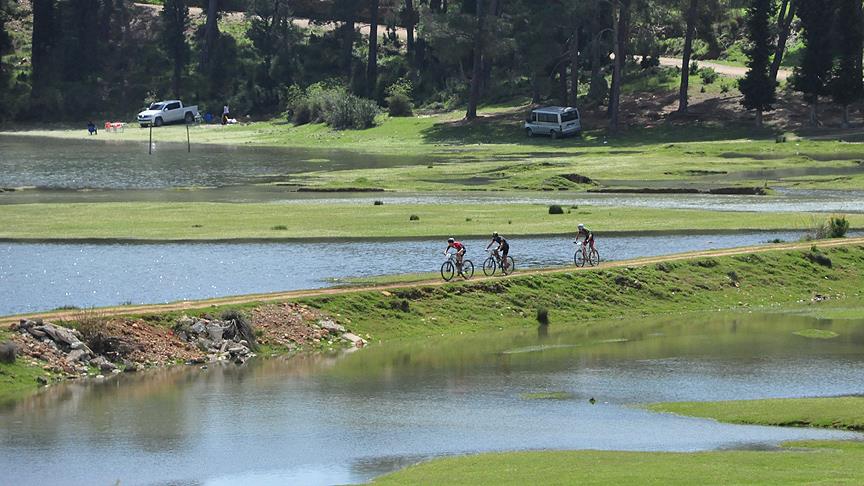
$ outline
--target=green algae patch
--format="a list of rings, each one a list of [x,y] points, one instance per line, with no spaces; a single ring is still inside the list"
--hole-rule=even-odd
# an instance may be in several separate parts
[[[816,329],[805,329],[793,332],[795,335],[807,338],[814,339],[830,339],[835,338],[839,336],[839,334],[833,331],[828,330]]]
[[[519,396],[525,400],[570,400],[575,398],[575,395],[569,392],[561,391],[552,391],[548,392],[538,392],[524,393]]]

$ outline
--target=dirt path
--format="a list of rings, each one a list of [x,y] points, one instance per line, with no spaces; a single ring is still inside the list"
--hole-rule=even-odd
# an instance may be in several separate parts
[[[744,77],[748,68],[741,66],[732,66],[709,61],[697,60],[699,67],[712,68],[719,74],[731,77]],[[660,57],[659,61],[661,65],[671,67],[680,67],[682,63],[681,58]],[[793,72],[787,69],[780,69],[778,72],[778,81],[785,81]]]
[[[387,284],[357,287],[344,287],[233,296],[193,301],[186,301],[164,304],[141,305],[103,308],[98,309],[100,315],[105,316],[137,315],[206,308],[212,306],[237,305],[255,302],[264,302],[285,301],[293,299],[368,291],[377,291],[420,287],[449,285],[438,279],[407,283]],[[643,266],[664,262],[701,258],[732,256],[741,254],[810,249],[811,245],[824,248],[852,245],[864,245],[864,237],[811,242],[802,242],[754,246],[717,250],[690,252],[663,256],[608,262],[593,268],[561,267],[518,272],[512,277],[479,277],[470,281],[475,282],[495,279],[579,271],[593,271],[612,268]],[[0,317],[0,325],[8,326],[24,318],[42,318],[48,320],[72,320],[82,311],[56,311]]]

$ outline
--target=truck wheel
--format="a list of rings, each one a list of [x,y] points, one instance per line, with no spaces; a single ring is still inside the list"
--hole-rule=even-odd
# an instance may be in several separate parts
[[[194,121],[194,115],[191,113],[193,112],[187,112],[185,115],[184,119],[186,124],[192,124]]]
[[[526,131],[526,135],[530,138],[534,136],[533,130],[529,128],[527,128]]]
[[[161,117],[156,117],[153,123],[153,125],[156,127],[161,127],[163,123],[163,121]]]

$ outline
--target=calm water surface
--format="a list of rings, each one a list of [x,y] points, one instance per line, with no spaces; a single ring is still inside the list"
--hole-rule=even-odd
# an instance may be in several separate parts
[[[313,243],[79,244],[0,243],[0,315],[48,310],[67,305],[83,307],[166,302],[243,294],[327,287],[339,279],[403,273],[437,272],[443,260],[441,253],[447,244],[440,241],[412,241],[321,242]],[[755,233],[724,235],[692,235],[621,237],[600,237],[598,247],[604,259],[616,260],[697,250],[759,244],[776,238],[795,242],[801,235],[797,233]],[[520,268],[572,264],[574,247],[569,238],[556,237],[511,238],[511,252]],[[487,240],[465,240],[471,258],[480,273]]]
[[[352,354],[253,361],[241,367],[182,368],[51,388],[39,395],[0,408],[0,469],[12,484],[101,484],[281,484],[340,484],[363,481],[423,459],[443,455],[506,450],[543,449],[594,449],[690,451],[723,448],[770,448],[787,439],[861,438],[860,434],[823,430],[726,425],[705,420],[650,413],[636,404],[670,400],[706,400],[851,394],[864,392],[864,321],[818,321],[798,315],[690,315],[654,320],[569,325],[554,322],[546,333],[533,327],[453,338],[434,338],[370,347]],[[834,330],[840,337],[813,341],[791,333],[810,327]],[[568,400],[530,400],[522,395],[537,392],[565,392],[573,395]]]

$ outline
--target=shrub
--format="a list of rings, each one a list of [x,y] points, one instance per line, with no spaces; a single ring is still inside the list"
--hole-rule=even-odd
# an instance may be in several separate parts
[[[271,227],[271,230],[276,231],[286,231],[288,230],[287,226],[283,225],[276,225]]]
[[[704,68],[699,70],[699,75],[704,84],[712,84],[718,79],[718,75],[716,71],[712,68]]]
[[[385,203],[381,200],[375,200],[373,203],[373,205],[378,206],[382,205]]]
[[[721,93],[725,94],[729,92],[730,90],[731,89],[729,84],[727,83],[721,83],[720,88]]]
[[[659,58],[654,56],[643,56],[640,62],[640,68],[644,70],[659,66],[660,64]]]
[[[560,205],[554,204],[555,205],[550,205],[548,209],[548,214],[564,214],[564,210],[563,209]]]
[[[691,75],[695,75],[698,73],[699,69],[698,62],[693,60],[690,64],[689,68],[689,72]]]
[[[419,221],[420,219],[421,218],[417,215],[413,215],[413,214],[409,216],[409,221]]]
[[[293,93],[287,102],[292,121],[296,125],[323,122],[335,130],[350,129],[361,129],[368,128],[374,125],[374,121],[379,112],[379,108],[374,101],[358,97],[348,92],[342,87],[332,82],[320,82],[310,86],[301,94]]]
[[[305,99],[296,101],[298,102],[293,106],[291,122],[296,126],[308,124],[312,121],[312,115],[309,102]]]
[[[828,233],[830,238],[841,238],[845,236],[849,228],[849,223],[845,216],[833,216],[829,218],[828,223]]]
[[[10,364],[15,362],[17,355],[18,351],[18,347],[14,343],[10,342],[0,343],[0,363],[5,363]]]
[[[405,94],[395,94],[387,97],[386,100],[388,108],[388,114],[392,117],[409,117],[413,115],[413,106],[411,101]]]
[[[254,330],[250,321],[244,313],[236,309],[227,309],[220,314],[219,318],[224,321],[229,322],[233,322],[239,335],[243,340],[247,341],[249,349],[255,351],[258,349],[255,330]]]
[[[536,318],[539,324],[544,326],[549,324],[549,320],[548,309],[544,308],[537,309]]]

